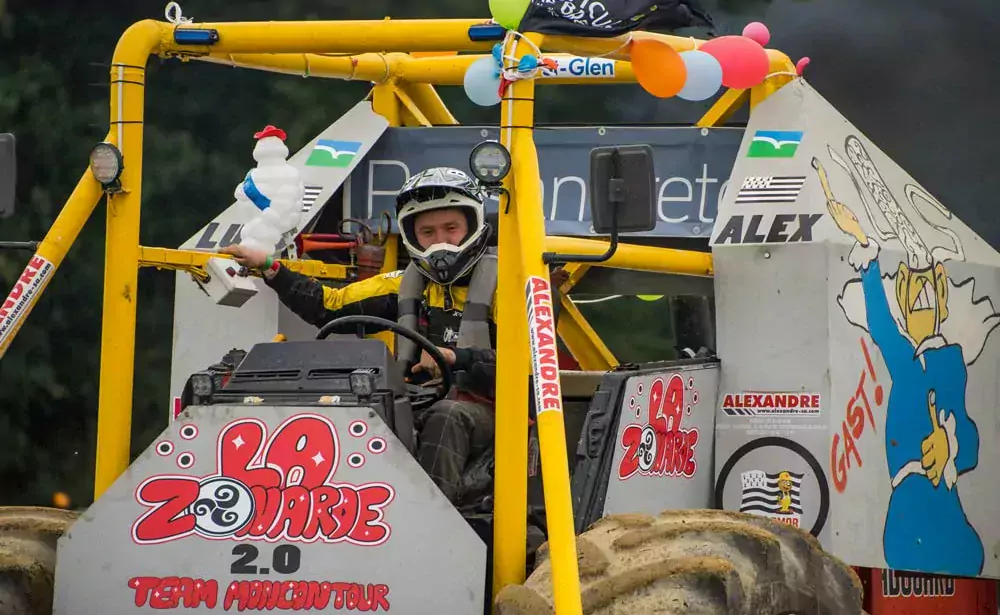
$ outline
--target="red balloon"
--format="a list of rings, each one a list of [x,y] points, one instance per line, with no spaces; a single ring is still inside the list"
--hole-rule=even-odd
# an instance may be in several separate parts
[[[708,53],[718,60],[722,68],[723,74],[722,83],[725,87],[740,89],[749,88],[761,84],[769,73],[769,59],[765,50],[759,43],[748,38],[740,36],[723,36],[709,41],[700,46],[699,50]]]

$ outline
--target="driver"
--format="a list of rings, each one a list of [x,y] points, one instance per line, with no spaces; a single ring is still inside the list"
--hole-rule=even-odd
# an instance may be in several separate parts
[[[446,398],[435,403],[416,422],[419,430],[417,460],[444,494],[457,507],[462,501],[462,476],[467,464],[487,451],[494,439],[496,272],[496,255],[487,245],[491,229],[485,218],[483,195],[477,184],[466,173],[454,168],[430,168],[410,178],[396,195],[396,212],[401,239],[412,261],[407,269],[379,275],[335,289],[283,267],[261,251],[235,244],[221,249],[246,267],[264,269],[263,278],[286,306],[305,321],[319,327],[336,318],[351,315],[368,315],[396,321],[422,334],[438,347],[455,374],[456,385]],[[397,335],[398,360],[415,362],[411,370],[418,378],[439,377],[436,363],[425,350],[416,358],[415,344]]]

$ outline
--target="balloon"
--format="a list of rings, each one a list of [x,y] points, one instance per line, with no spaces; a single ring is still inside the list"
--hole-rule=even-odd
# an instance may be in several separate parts
[[[747,38],[753,40],[762,46],[766,46],[770,40],[770,32],[766,25],[760,22],[750,22],[744,29],[742,35]]]
[[[718,60],[723,72],[722,83],[725,87],[740,89],[749,88],[760,84],[767,77],[769,69],[769,59],[765,50],[760,44],[750,39],[740,36],[723,36],[709,41],[700,46],[700,50],[710,54]]]
[[[662,299],[665,295],[636,295],[637,298],[643,301],[650,302],[656,301]]]
[[[802,76],[806,67],[807,67],[810,62],[810,57],[802,57],[796,64],[796,71],[799,76]]]
[[[518,67],[519,72],[528,72],[533,70],[537,68],[539,64],[538,59],[534,56],[529,54],[522,57],[519,62]]]
[[[649,93],[660,98],[667,98],[675,96],[683,88],[687,75],[687,70],[683,61],[677,51],[665,43],[651,39],[639,39],[632,42],[630,50],[630,55],[633,71],[639,84]]]
[[[493,18],[496,22],[509,30],[516,30],[520,23],[530,4],[530,0],[489,0],[489,7]]]
[[[486,57],[478,60],[471,64],[464,75],[464,89],[469,99],[475,104],[486,107],[499,104],[501,99],[498,92],[500,84],[499,78],[496,74],[496,65],[493,57]]]
[[[685,100],[694,101],[700,101],[708,99],[717,93],[721,86],[723,73],[721,65],[713,56],[705,52],[696,50],[682,52],[679,54],[686,67],[687,73],[686,83],[677,96]]]

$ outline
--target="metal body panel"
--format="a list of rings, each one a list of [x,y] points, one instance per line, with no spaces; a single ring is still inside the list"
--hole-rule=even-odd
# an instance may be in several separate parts
[[[934,198],[800,78],[755,108],[711,239],[715,259],[719,354],[724,364],[719,399],[717,457],[720,501],[728,509],[750,508],[814,530],[826,548],[851,565],[1000,579],[1000,527],[995,523],[1000,503],[989,468],[1000,466],[997,400],[1000,347],[992,335],[1000,321],[995,302],[1000,292],[1000,255]]]
[[[486,547],[375,413],[364,407],[280,407],[240,405],[187,408],[59,541],[55,609],[58,615],[134,613],[151,608],[180,608],[196,613],[260,608],[286,610],[381,610],[424,614],[481,612],[485,589]]]

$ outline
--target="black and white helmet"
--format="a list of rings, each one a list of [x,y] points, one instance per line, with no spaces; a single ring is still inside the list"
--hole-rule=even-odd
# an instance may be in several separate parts
[[[438,167],[425,170],[411,177],[397,193],[397,219],[403,244],[423,275],[434,282],[447,285],[467,274],[485,253],[491,228],[485,221],[484,196],[480,187],[471,177],[459,169],[446,167]],[[419,214],[435,209],[458,208],[466,215],[468,232],[459,245],[441,243],[422,248],[416,236],[413,222]]]

